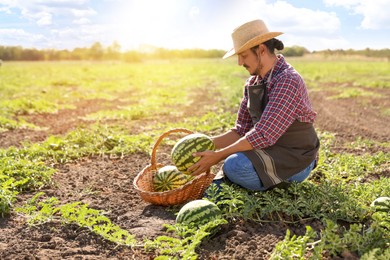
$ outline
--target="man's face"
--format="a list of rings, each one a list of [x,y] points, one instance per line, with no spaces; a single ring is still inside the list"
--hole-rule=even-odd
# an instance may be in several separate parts
[[[258,53],[258,48],[256,53],[254,53],[251,49],[245,51],[238,54],[238,65],[241,66],[245,67],[248,71],[250,75],[260,75],[260,71],[262,67],[260,56],[261,55],[256,55],[257,51]]]

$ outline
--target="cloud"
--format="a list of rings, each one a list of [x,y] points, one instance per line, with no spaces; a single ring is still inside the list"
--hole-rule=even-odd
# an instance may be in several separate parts
[[[324,3],[329,6],[342,6],[348,8],[349,8],[360,3],[362,1],[360,0],[323,0]]]
[[[366,29],[380,30],[381,29],[390,29],[390,18],[389,13],[390,5],[390,1],[386,0],[377,0],[374,2],[371,0],[324,0],[324,3],[329,6],[340,6],[352,11],[353,13],[358,14],[363,16],[363,19],[360,24],[361,28]]]
[[[75,24],[81,25],[86,24],[90,24],[91,22],[92,21],[88,18],[86,17],[98,15],[96,14],[98,13],[94,10],[90,8],[86,9],[76,9],[72,8],[70,10],[74,17],[78,18],[76,19],[74,19],[73,22]]]
[[[277,1],[272,4],[268,4],[266,1],[262,0],[257,3],[261,6],[254,10],[260,10],[260,17],[265,17],[264,19],[269,22],[271,28],[270,29],[300,34],[302,35],[307,34],[314,35],[312,34],[325,35],[323,34],[331,35],[338,32],[340,28],[340,20],[334,12],[328,12],[317,10],[313,10],[306,8],[298,8],[285,1]]]
[[[347,45],[347,40],[341,35],[341,22],[336,13],[306,8],[297,7],[285,1],[278,1],[271,3],[265,0],[246,1],[243,5],[239,0],[228,14],[227,12],[225,21],[233,18],[237,26],[247,21],[254,19],[263,19],[266,23],[269,30],[285,32],[279,38],[288,46],[297,45],[306,47],[310,50],[315,50],[333,48],[340,48],[341,45]],[[244,12],[246,13],[245,19],[241,16]],[[231,30],[236,27],[231,26]]]
[[[86,8],[82,7],[89,1],[83,0],[32,0],[28,1],[18,0],[0,0],[0,5],[3,5],[0,10],[4,10],[6,12],[10,12],[11,9],[19,10],[22,18],[33,21],[40,26],[48,26],[53,25],[53,16],[59,21],[61,17],[67,19],[71,17],[77,18],[76,21],[80,22],[82,17],[96,15],[96,11],[90,8]]]
[[[104,0],[100,1],[80,0],[0,0],[0,14],[7,18],[12,18],[9,23],[1,21],[1,28],[8,26],[9,30],[23,29],[15,33],[20,37],[19,43],[29,42],[35,38],[40,37],[41,41],[36,41],[36,46],[40,48],[50,47],[71,49],[77,47],[89,46],[97,40],[104,45],[116,40],[125,48],[132,48],[143,43],[161,47],[176,48],[211,48],[230,49],[232,44],[230,35],[233,29],[243,23],[253,19],[263,19],[271,31],[281,31],[285,33],[279,37],[287,46],[297,45],[306,47],[310,50],[329,49],[352,47],[345,38],[358,33],[352,30],[347,33],[340,31],[345,29],[345,25],[341,26],[341,21],[337,14],[349,13],[349,19],[353,14],[354,21],[362,15],[360,27],[355,29],[382,28],[390,26],[390,17],[385,14],[390,8],[387,0],[376,0],[374,5],[368,0],[322,0],[328,6],[337,6],[342,8],[325,8],[319,9],[298,7],[286,0],[230,0],[196,1],[167,0],[163,1],[153,0]],[[23,35],[32,39],[22,40]],[[320,8],[324,5],[310,4]],[[345,17],[341,16],[343,22]],[[5,38],[0,34],[1,39]]]
[[[40,9],[34,10],[30,10],[26,8],[22,8],[21,11],[22,16],[26,19],[30,20],[35,21],[36,24],[40,26],[44,26],[51,25],[52,23],[52,18],[53,16],[51,11],[50,10]]]
[[[10,9],[11,8],[5,7],[0,7],[0,12],[5,12],[7,14],[11,14],[12,13]]]
[[[47,40],[45,36],[41,34],[35,34],[29,33],[22,29],[0,29],[0,42],[7,42],[8,45],[17,46],[21,45],[22,42],[24,46],[31,47],[35,46],[36,44],[45,40]]]
[[[52,24],[52,14],[51,14],[47,12],[41,12],[33,15],[35,19],[37,24],[41,26],[50,25]]]
[[[28,1],[20,0],[0,0],[0,11],[7,12],[12,12],[13,15],[18,17],[18,23],[14,22],[7,30],[3,29],[0,36],[1,42],[10,45],[18,45],[22,44],[26,47],[34,46],[40,48],[55,48],[59,49],[63,48],[70,49],[77,47],[89,46],[94,42],[99,41],[104,44],[113,42],[111,38],[107,39],[105,37],[109,31],[104,25],[99,25],[98,23],[92,24],[92,17],[97,16],[97,11],[90,5],[90,1],[84,0],[32,0]]]
[[[82,18],[73,20],[73,23],[76,24],[81,25],[85,24],[89,24],[91,23],[90,19],[84,17]]]
[[[79,17],[92,16],[96,15],[97,13],[96,11],[90,8],[86,9],[77,9],[71,8],[71,12],[75,17]]]
[[[79,26],[73,27],[67,27],[58,29],[54,29],[50,30],[50,34],[47,43],[47,47],[57,48],[72,49],[78,47],[87,47],[91,45],[95,42],[99,42],[105,45],[112,44],[112,39],[106,35],[109,33],[109,28],[105,26],[101,25],[84,24]]]

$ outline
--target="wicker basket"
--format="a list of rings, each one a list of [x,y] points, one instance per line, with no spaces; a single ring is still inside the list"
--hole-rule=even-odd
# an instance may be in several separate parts
[[[183,204],[192,200],[199,199],[204,193],[207,188],[211,183],[215,176],[215,175],[209,172],[205,172],[199,175],[181,187],[173,190],[161,192],[155,192],[153,186],[153,177],[159,168],[163,167],[164,165],[156,163],[156,156],[157,148],[164,138],[173,133],[184,132],[182,133],[190,134],[194,132],[186,129],[181,128],[168,131],[161,135],[156,142],[153,148],[151,158],[151,163],[142,170],[136,177],[133,182],[134,187],[141,197],[144,200],[153,204],[167,206]]]

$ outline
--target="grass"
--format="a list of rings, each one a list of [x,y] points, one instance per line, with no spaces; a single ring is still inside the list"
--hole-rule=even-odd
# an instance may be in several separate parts
[[[328,98],[335,99],[355,98],[362,97],[381,97],[379,94],[366,90],[355,87],[348,87],[346,88],[342,87],[341,90],[337,90],[338,94],[331,96]]]
[[[210,62],[206,60],[196,60],[162,64],[158,62],[151,62],[135,64],[117,63],[63,62],[22,63],[11,62],[2,67],[0,74],[2,80],[0,84],[0,129],[6,130],[27,127],[27,124],[20,123],[13,117],[21,115],[45,113],[56,113],[58,109],[71,108],[79,101],[85,99],[99,99],[128,104],[123,106],[119,105],[117,110],[101,111],[85,116],[86,120],[105,120],[116,119],[130,120],[141,119],[149,116],[172,115],[182,116],[182,109],[191,109],[194,104],[190,103],[199,96],[215,99],[215,104],[222,103],[226,106],[231,104],[224,101],[226,96],[237,98],[241,93],[241,79],[237,75],[237,70],[233,63]],[[219,107],[213,106],[214,111]],[[243,71],[239,75],[245,75]],[[21,121],[24,117],[18,117]]]
[[[111,109],[104,109],[84,116],[90,123],[69,131],[65,135],[51,136],[39,143],[24,143],[22,147],[11,147],[0,149],[0,216],[6,216],[12,212],[18,194],[22,192],[37,193],[36,197],[17,210],[27,218],[32,225],[43,224],[49,221],[59,221],[63,223],[75,223],[101,235],[111,241],[130,246],[138,244],[127,231],[121,229],[104,216],[104,212],[95,210],[77,201],[61,205],[56,198],[39,199],[41,187],[50,186],[55,164],[72,163],[85,157],[104,156],[119,158],[141,152],[148,154],[157,137],[168,129],[181,127],[212,135],[222,133],[232,127],[242,92],[246,71],[237,67],[234,61],[198,60],[181,60],[174,62],[151,62],[135,64],[75,62],[7,63],[0,69],[0,132],[24,128],[36,129],[26,121],[23,116],[44,113],[56,113],[59,109],[75,107],[76,102],[85,99],[99,99],[101,103],[118,104]],[[380,175],[388,169],[390,156],[386,151],[390,144],[358,137],[355,142],[343,144],[350,153],[334,153],[335,135],[319,130],[322,144],[320,162],[311,179],[301,185],[293,185],[286,189],[277,189],[262,193],[250,192],[235,186],[225,186],[222,193],[224,200],[217,200],[216,195],[211,197],[224,212],[224,221],[204,226],[198,233],[190,228],[167,225],[168,235],[145,242],[145,250],[153,250],[162,257],[197,258],[196,249],[207,236],[212,235],[211,230],[226,221],[241,219],[259,222],[282,222],[288,225],[297,225],[313,219],[323,222],[324,229],[316,232],[309,226],[305,235],[297,236],[288,231],[284,240],[275,247],[272,259],[282,259],[293,257],[304,259],[308,253],[318,257],[325,252],[337,257],[345,250],[352,251],[364,259],[373,256],[389,254],[388,215],[383,215],[370,205],[375,198],[390,195],[389,178]],[[322,91],[329,85],[336,89],[334,98],[351,98],[358,99],[374,95],[377,88],[389,88],[389,64],[381,62],[320,61],[296,59],[291,61],[305,78],[311,90]],[[368,149],[383,151],[373,154],[361,153]],[[191,111],[192,116],[183,119],[184,111]],[[342,90],[337,90],[337,86],[343,86]]]
[[[37,193],[34,197],[27,201],[25,205],[16,209],[17,212],[26,216],[28,220],[27,222],[30,226],[39,225],[49,222],[58,221],[62,223],[72,224],[76,224],[81,227],[87,228],[93,232],[112,242],[120,245],[135,246],[136,241],[134,236],[125,230],[121,229],[118,225],[113,224],[111,220],[104,215],[104,211],[93,209],[86,204],[78,202],[68,203],[63,205],[59,205],[59,201],[54,197],[39,201],[39,197],[44,193]]]
[[[355,87],[382,88],[390,88],[390,77],[388,73],[390,69],[390,65],[388,62],[376,61],[366,61],[362,60],[356,61],[348,61],[343,60],[339,61],[335,60],[316,60],[304,58],[293,58],[288,60],[300,73],[304,77],[306,82],[310,85],[320,87],[322,83],[336,83],[338,86],[341,83],[348,83]]]

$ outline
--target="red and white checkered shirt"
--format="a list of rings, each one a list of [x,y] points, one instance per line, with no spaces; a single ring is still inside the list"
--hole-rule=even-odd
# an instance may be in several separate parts
[[[283,135],[295,120],[302,122],[313,123],[316,117],[316,112],[314,112],[308,97],[307,89],[303,79],[300,75],[291,65],[287,63],[282,55],[278,55],[278,60],[273,70],[270,82],[267,86],[268,102],[259,121],[254,126],[247,107],[248,101],[248,86],[257,85],[262,81],[266,81],[270,73],[269,71],[263,79],[259,76],[252,76],[246,82],[244,90],[244,96],[241,102],[234,130],[241,136],[245,136],[249,143],[256,149],[262,149],[271,146],[276,143],[279,138]]]

